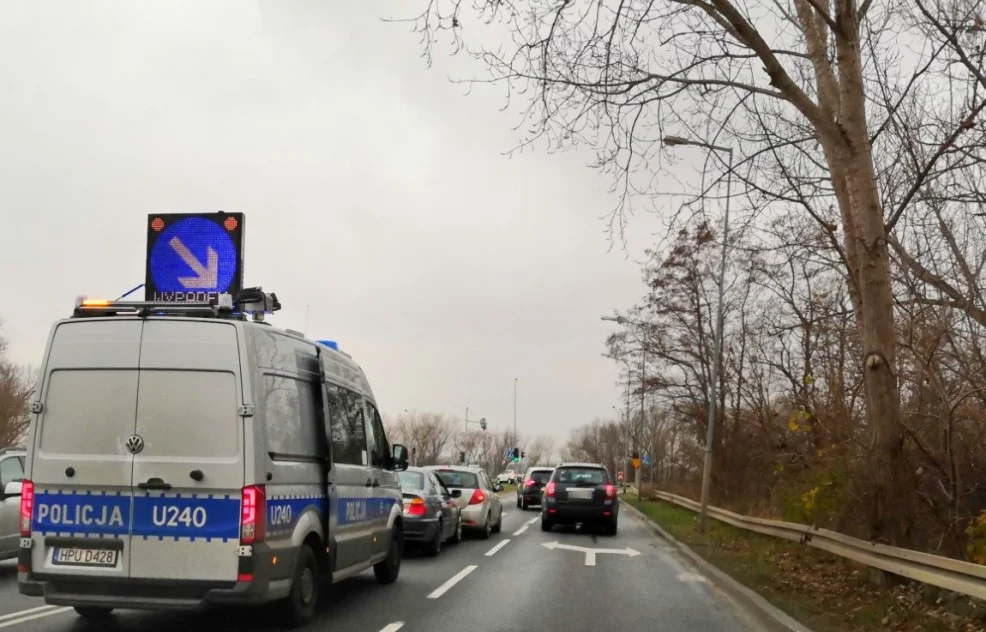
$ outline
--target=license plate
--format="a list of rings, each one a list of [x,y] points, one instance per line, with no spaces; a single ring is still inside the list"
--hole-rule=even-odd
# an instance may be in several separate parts
[[[570,498],[574,499],[587,500],[592,498],[594,490],[590,489],[569,489],[568,492]]]
[[[85,548],[59,548],[53,548],[52,563],[57,565],[101,567],[116,567],[118,550]]]

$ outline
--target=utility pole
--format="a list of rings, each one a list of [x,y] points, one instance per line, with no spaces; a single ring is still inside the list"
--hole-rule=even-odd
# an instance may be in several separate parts
[[[721,377],[724,318],[724,288],[728,246],[731,186],[733,167],[733,149],[674,136],[668,136],[663,139],[664,144],[671,146],[691,145],[727,154],[726,193],[723,234],[718,284],[718,301],[712,365],[709,392],[709,413],[704,460],[700,510],[699,517],[699,530],[704,531],[707,515],[711,483],[713,460],[714,433],[717,416],[717,387]]]
[[[516,441],[518,440],[517,429],[517,390],[518,378],[514,378],[513,410],[514,439]]]

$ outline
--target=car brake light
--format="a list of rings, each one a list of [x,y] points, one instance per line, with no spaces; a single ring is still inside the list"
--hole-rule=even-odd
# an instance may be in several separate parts
[[[484,493],[478,489],[475,489],[470,499],[468,504],[471,505],[481,504],[485,501],[486,497]]]
[[[535,482],[533,479],[530,479],[524,482],[525,487],[527,487],[534,486]]]
[[[556,486],[554,482],[549,482],[545,487],[546,496],[550,497],[554,497],[556,490]]]
[[[427,511],[424,500],[419,497],[415,497],[410,503],[408,507],[408,515],[411,516],[419,516],[418,517],[426,515]]]
[[[250,545],[264,541],[266,533],[266,494],[264,486],[253,485],[242,488],[240,535],[240,545]]]
[[[32,481],[23,479],[20,500],[20,517],[19,526],[20,536],[26,538],[31,536],[32,532],[32,522],[34,503],[34,486]]]
[[[615,498],[616,494],[616,490],[615,486],[611,484],[607,484],[605,487],[606,498]]]

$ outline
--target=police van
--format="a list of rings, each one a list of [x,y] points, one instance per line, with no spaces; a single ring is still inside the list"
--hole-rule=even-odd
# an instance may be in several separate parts
[[[372,568],[379,584],[397,581],[403,551],[402,496],[397,472],[408,468],[405,446],[389,446],[372,391],[360,366],[347,354],[294,332],[272,328],[263,316],[280,308],[276,296],[251,287],[235,297],[223,294],[209,304],[172,304],[79,299],[72,317],[54,324],[47,345],[29,429],[25,475],[20,492],[18,579],[20,593],[43,597],[48,604],[71,606],[86,619],[104,618],[115,608],[156,609],[197,609],[212,605],[278,602],[287,625],[303,625],[313,617],[321,588]]]

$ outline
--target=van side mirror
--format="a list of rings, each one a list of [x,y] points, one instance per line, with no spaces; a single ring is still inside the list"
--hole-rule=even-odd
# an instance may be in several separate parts
[[[0,492],[0,500],[5,500],[12,497],[20,497],[22,493],[22,483],[20,481],[7,483],[3,487],[2,492]]]
[[[405,471],[408,467],[408,452],[405,446],[398,444],[393,444],[392,449],[392,457],[393,467],[396,472]]]
[[[461,498],[462,494],[462,490],[458,489],[453,489],[455,490],[451,490],[451,497],[454,498]]]

